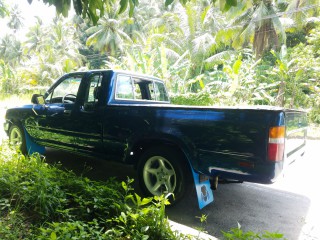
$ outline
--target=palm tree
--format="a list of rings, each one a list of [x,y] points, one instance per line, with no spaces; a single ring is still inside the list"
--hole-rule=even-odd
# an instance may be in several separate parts
[[[24,18],[22,17],[21,12],[18,6],[19,5],[14,5],[10,11],[10,18],[8,24],[7,24],[9,28],[13,29],[14,31],[15,32],[21,28],[22,28],[24,24],[23,23]]]
[[[171,11],[165,10],[161,2],[155,1],[141,1],[133,16],[134,20],[138,20],[138,27],[143,30],[141,32],[133,31],[130,34],[135,43],[125,46],[125,54],[118,62],[114,57],[108,61],[108,66],[119,66],[146,73],[152,74],[167,80],[167,85],[171,90],[185,92],[186,79],[194,79],[205,71],[207,67],[211,67],[216,61],[212,56],[217,53],[220,44],[216,40],[216,33],[220,31],[225,25],[225,20],[220,13],[214,9],[210,1],[194,1],[190,2],[184,7],[178,3],[170,6]],[[144,21],[144,25],[140,24],[142,18]]]
[[[205,83],[202,81],[200,76],[206,71],[210,70],[215,65],[214,56],[217,58],[221,57],[225,57],[229,54],[220,54],[226,50],[219,40],[217,39],[218,33],[226,27],[226,19],[217,8],[215,8],[211,1],[189,1],[183,8],[181,5],[177,5],[175,11],[178,13],[178,17],[177,36],[174,38],[181,49],[175,49],[181,56],[186,53],[188,56],[190,62],[190,66],[187,78],[191,79],[190,82],[192,87],[192,91],[197,91],[203,87]]]
[[[89,36],[86,42],[87,46],[93,46],[97,50],[110,56],[114,56],[119,55],[119,53],[123,52],[126,43],[132,44],[132,41],[128,34],[124,32],[123,28],[123,24],[124,18],[117,14],[118,5],[116,4],[107,9],[109,11],[101,18],[100,18],[97,25],[89,28],[86,32]]]
[[[20,61],[22,59],[23,55],[22,45],[20,41],[18,41],[14,35],[10,34],[6,34],[1,40],[0,45],[0,58],[2,58],[6,63],[12,67],[17,65]]]
[[[47,34],[45,31],[42,20],[38,17],[36,17],[37,21],[36,21],[35,25],[30,27],[29,30],[26,35],[27,39],[25,43],[25,46],[28,52],[34,51],[39,52],[44,46],[45,40],[47,36]]]
[[[244,8],[247,10],[234,20],[233,24],[236,25],[241,26],[241,29],[236,39],[234,40],[233,45],[235,47],[241,47],[248,44],[250,41],[253,45],[253,48],[255,53],[258,58],[261,57],[264,52],[273,49],[278,49],[281,45],[286,43],[286,36],[285,31],[281,23],[279,15],[277,14],[278,12],[277,6],[275,5],[276,1],[270,0],[251,0],[239,5],[238,7],[243,9]]]
[[[3,0],[0,0],[0,17],[2,18],[8,15],[8,12],[7,7],[4,2]]]
[[[291,17],[295,22],[295,26],[302,27],[303,27],[311,21],[310,17],[318,17],[319,15],[320,10],[319,1],[317,0],[292,0],[288,2],[286,10],[286,15]]]
[[[63,57],[63,60],[67,58],[72,59],[80,64],[82,60],[82,58],[81,58],[78,50],[80,46],[80,42],[78,38],[76,36],[76,28],[69,22],[60,17],[56,17],[50,27],[49,39],[48,40],[55,52],[59,57]]]
[[[53,80],[64,73],[72,71],[79,68],[82,64],[83,57],[79,52],[80,43],[77,37],[75,28],[73,24],[62,19],[63,18],[56,17],[51,25],[47,26],[44,26],[39,19],[35,25],[29,29],[27,36],[28,38],[25,43],[26,51],[28,55],[28,60],[24,63],[23,74],[23,78],[27,80],[32,79],[32,85],[38,84],[42,86],[51,84]]]

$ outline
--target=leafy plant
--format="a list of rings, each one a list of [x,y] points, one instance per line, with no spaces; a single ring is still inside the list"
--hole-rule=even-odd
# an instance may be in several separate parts
[[[283,234],[277,233],[273,233],[265,231],[264,233],[257,233],[250,231],[248,231],[246,232],[241,229],[241,226],[238,222],[238,228],[234,228],[227,232],[222,231],[223,234],[225,239],[228,240],[249,240],[268,239],[280,239],[285,240]]]
[[[103,182],[97,182],[81,176],[77,176],[73,172],[60,170],[60,165],[49,165],[37,154],[27,157],[10,148],[8,144],[1,144],[0,150],[0,239],[7,239],[116,239],[122,238],[135,239],[189,239],[188,237],[172,231],[165,215],[165,206],[169,203],[167,198],[163,196],[151,198],[141,198],[131,186],[133,180],[129,179],[125,182],[119,183],[113,179]]]
[[[122,187],[126,190],[126,195],[124,201],[124,205],[122,209],[121,214],[107,221],[110,224],[114,227],[107,231],[110,236],[115,238],[131,236],[135,236],[137,240],[138,239],[175,239],[175,233],[170,230],[169,224],[165,216],[165,205],[170,204],[167,198],[163,196],[156,196],[153,198],[142,198],[138,195],[136,193],[132,194],[130,188],[131,181],[130,180],[126,183],[122,182]]]
[[[89,240],[92,239],[110,239],[108,235],[103,230],[103,229],[97,220],[94,220],[90,222],[79,221],[57,222],[49,223],[47,227],[40,227],[40,232],[37,237],[37,239],[42,240],[48,240],[46,239],[55,240],[59,239],[63,240],[68,239],[72,239],[76,240],[80,239],[84,240],[85,239]]]

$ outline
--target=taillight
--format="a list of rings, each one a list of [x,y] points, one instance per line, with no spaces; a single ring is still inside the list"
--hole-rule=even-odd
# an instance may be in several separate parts
[[[269,129],[269,133],[268,152],[268,159],[272,161],[281,161],[284,159],[284,155],[285,135],[285,127],[283,126],[278,126],[276,127],[272,127]]]

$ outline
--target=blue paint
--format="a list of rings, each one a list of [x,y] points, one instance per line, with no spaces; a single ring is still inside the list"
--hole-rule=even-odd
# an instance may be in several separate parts
[[[206,206],[214,201],[214,198],[212,188],[211,190],[209,179],[205,181],[201,182],[199,182],[199,174],[192,170],[194,181],[196,189],[197,196],[199,208],[200,209],[204,208]]]
[[[38,152],[40,154],[44,154],[45,152],[45,147],[41,146],[37,144],[33,141],[32,140],[30,136],[25,129],[24,129],[26,144],[26,148],[29,155],[34,154],[32,153]]]

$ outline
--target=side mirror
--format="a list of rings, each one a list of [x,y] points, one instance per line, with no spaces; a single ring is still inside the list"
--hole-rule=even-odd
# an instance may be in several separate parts
[[[44,96],[40,94],[33,94],[31,100],[32,103],[35,104],[41,104],[41,105],[45,103]]]

